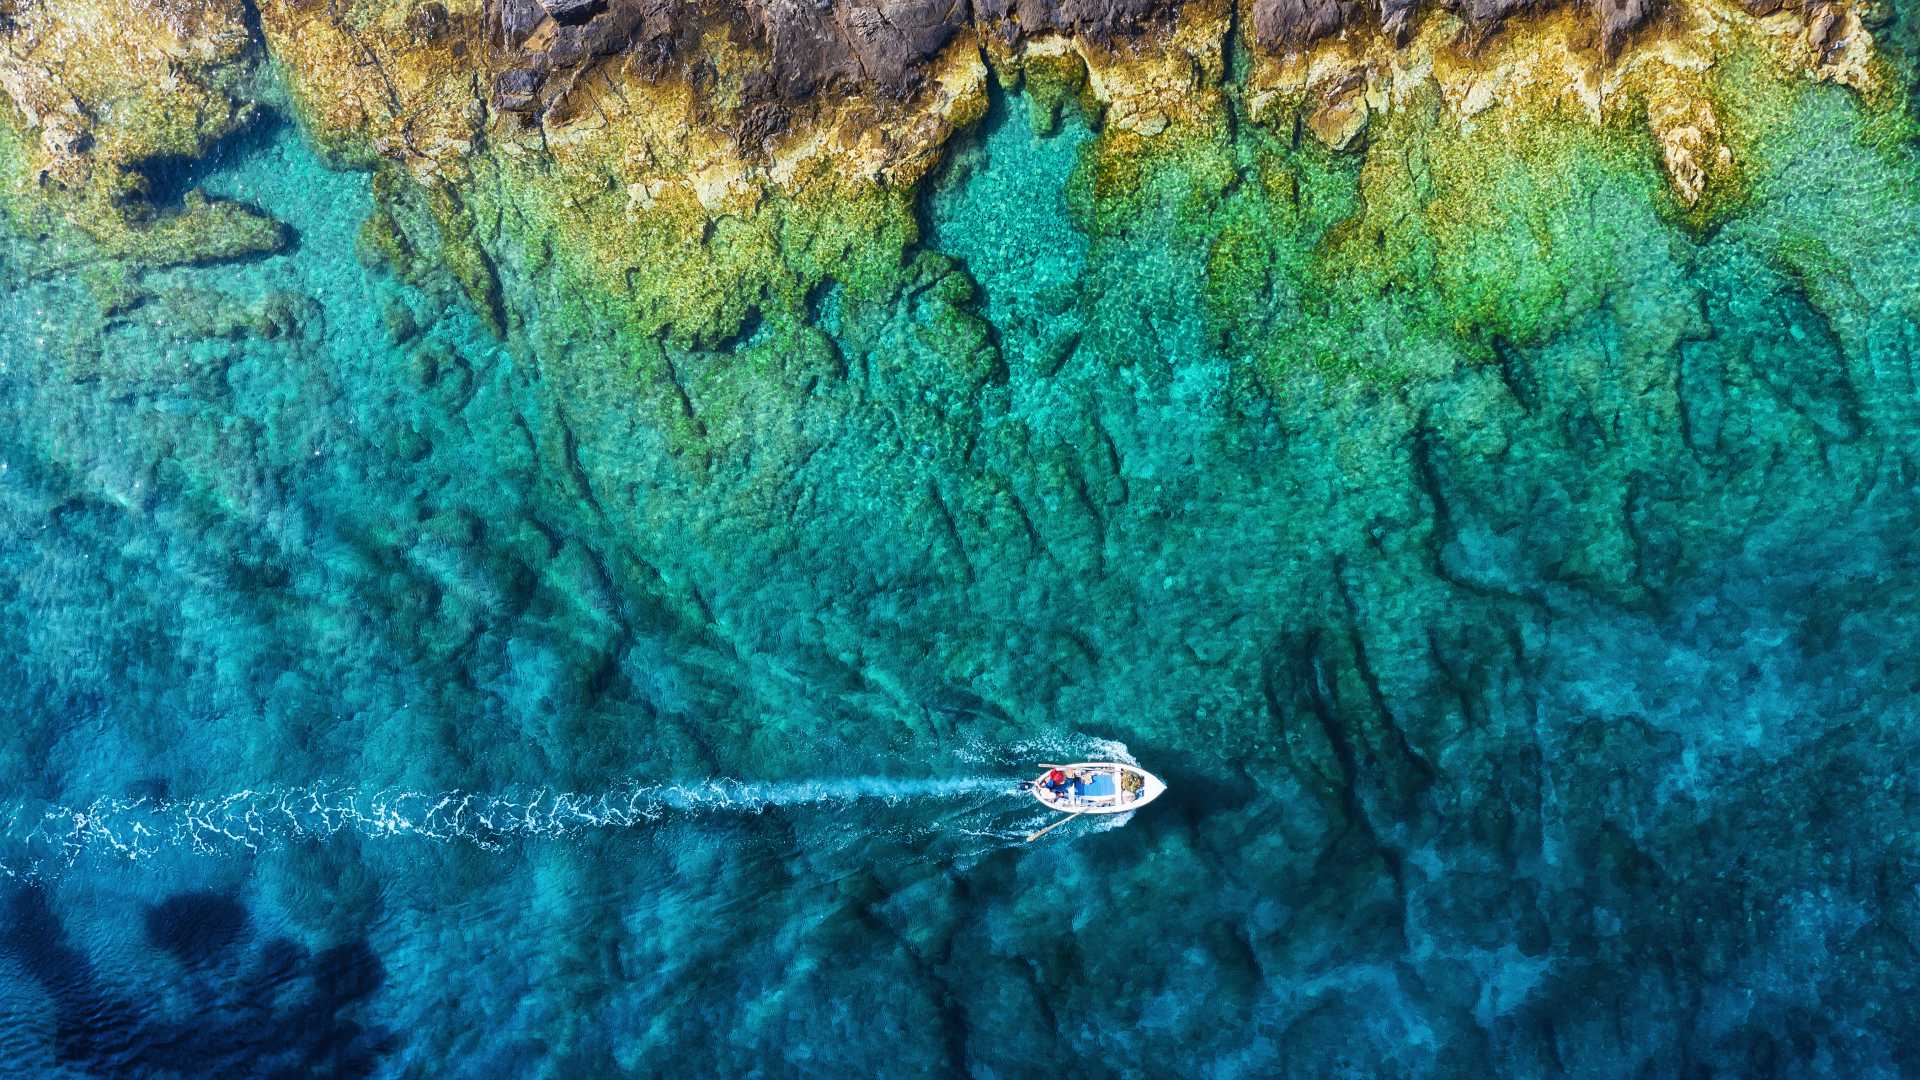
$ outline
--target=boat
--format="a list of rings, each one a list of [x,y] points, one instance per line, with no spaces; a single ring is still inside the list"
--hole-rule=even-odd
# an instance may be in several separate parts
[[[1034,798],[1050,809],[1067,814],[1114,814],[1130,812],[1146,805],[1164,793],[1166,785],[1158,778],[1134,765],[1111,762],[1083,762],[1069,765],[1045,765],[1046,770],[1029,785]],[[1071,790],[1057,794],[1046,787],[1044,782],[1053,769],[1059,769],[1070,777],[1079,776],[1084,783],[1078,795]]]

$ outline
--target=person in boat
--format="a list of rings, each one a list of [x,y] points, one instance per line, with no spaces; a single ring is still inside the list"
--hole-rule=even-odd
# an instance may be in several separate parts
[[[1072,774],[1058,768],[1052,768],[1041,783],[1056,801],[1065,798],[1070,794],[1075,801],[1083,795],[1085,788],[1085,779],[1083,774],[1076,769]]]
[[[1040,785],[1052,798],[1057,799],[1063,797],[1068,789],[1068,781],[1067,774],[1059,768],[1053,768],[1040,780]]]

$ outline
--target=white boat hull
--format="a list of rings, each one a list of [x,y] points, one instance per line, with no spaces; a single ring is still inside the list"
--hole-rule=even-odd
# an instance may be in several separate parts
[[[1034,798],[1049,809],[1069,814],[1118,814],[1137,810],[1158,798],[1167,789],[1163,781],[1137,766],[1111,762],[1085,762],[1059,767],[1070,776],[1078,775],[1083,778],[1080,793],[1069,790],[1059,793],[1050,790],[1043,784],[1052,769],[1042,773],[1030,786]]]

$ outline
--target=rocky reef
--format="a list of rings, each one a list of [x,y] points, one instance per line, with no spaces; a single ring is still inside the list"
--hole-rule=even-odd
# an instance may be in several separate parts
[[[904,800],[836,817],[776,805],[469,849],[391,825],[255,849],[242,823],[205,831],[229,860],[170,850],[119,878],[112,836],[80,826],[40,883],[4,903],[34,988],[102,943],[54,1021],[125,1000],[105,957],[170,896],[232,896],[253,938],[139,960],[209,1000],[364,1033],[353,1067],[554,1075],[944,1072],[1011,1076],[1044,1054],[1166,1075],[1906,1075],[1917,1061],[1914,724],[1920,241],[1913,14],[1867,3],[1492,4],[688,2],[613,0],[0,0],[0,268],[1,692],[27,722],[0,730],[3,786],[61,806],[300,789],[344,777],[360,792],[607,790],[631,780],[992,777],[1119,738],[1173,786],[1127,827],[1048,847]],[[311,1010],[254,987],[271,960],[315,985]],[[120,1043],[103,1035],[46,1052],[92,1068]],[[134,1029],[178,1039],[168,998]],[[301,1038],[224,1060],[320,1053]],[[349,941],[344,975],[305,969]]]
[[[16,221],[40,232],[71,226],[92,239],[105,253],[152,265],[257,255],[280,250],[286,239],[271,218],[247,208],[204,199],[190,192],[157,191],[166,170],[204,156],[216,143],[248,125],[256,107],[245,85],[261,55],[258,35],[240,3],[145,4],[25,2],[0,6],[0,86],[6,93],[8,118],[0,143],[11,211]],[[158,205],[184,198],[183,205]]]
[[[483,176],[531,189],[522,218],[605,287],[633,294],[645,322],[675,321],[689,340],[724,338],[742,315],[710,297],[687,297],[648,267],[712,261],[729,281],[746,267],[683,249],[711,244],[714,222],[733,220],[766,237],[767,202],[853,200],[873,207],[824,231],[894,248],[911,228],[879,226],[890,193],[911,192],[957,136],[983,116],[990,78],[1091,109],[1114,139],[1249,120],[1283,133],[1296,124],[1333,148],[1351,147],[1374,119],[1437,95],[1455,121],[1470,122],[1498,103],[1507,114],[1571,111],[1647,125],[1660,143],[1669,180],[1685,205],[1696,205],[1711,183],[1734,188],[1738,162],[1720,114],[1742,107],[1719,87],[1721,62],[1756,51],[1784,78],[1801,72],[1879,97],[1904,93],[1873,45],[1872,27],[1891,17],[1875,4],[1666,3],[1388,6],[1199,0],[1183,3],[769,3],[356,0],[352,3],[226,0],[11,2],[0,16],[9,137],[4,148],[15,214],[62,218],[115,251],[150,263],[270,252],[285,239],[261,214],[223,204],[173,205],[184,193],[155,190],[157,178],[247,126],[262,96],[258,70],[270,57],[292,89],[313,135],[342,160],[406,175],[440,226],[440,247],[484,308],[498,289],[480,236]]]

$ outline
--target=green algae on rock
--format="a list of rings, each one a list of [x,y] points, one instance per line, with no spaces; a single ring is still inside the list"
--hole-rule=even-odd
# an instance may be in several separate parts
[[[267,2],[241,100],[285,86],[292,122],[201,173],[209,204],[270,208],[302,241],[251,261],[31,274],[0,294],[0,553],[24,571],[0,583],[0,683],[35,720],[0,730],[0,772],[66,804],[156,789],[184,797],[347,776],[361,790],[615,791],[638,770],[672,779],[973,772],[1099,731],[1167,765],[1177,796],[1122,832],[1022,854],[907,804],[873,817],[760,812],[531,840],[507,855],[358,832],[167,870],[232,890],[301,941],[366,934],[392,989],[354,1007],[403,1036],[396,1067],[566,1073],[1020,1071],[1045,1052],[1176,1074],[1595,1075],[1683,1068],[1894,1075],[1916,1058],[1911,899],[1914,770],[1914,493],[1920,197],[1903,73],[1851,29],[1856,7],[1752,16],[1720,5],[1674,7],[1604,48],[1586,13],[1527,11],[1490,30],[1443,8],[1340,37],[1262,39],[1257,9],[1197,3],[1086,32],[1036,4],[959,28],[894,82],[837,73],[809,89],[772,30],[701,5],[655,6],[614,53],[532,4]],[[17,215],[78,213],[68,194],[28,184],[6,195]],[[44,160],[39,128],[7,107],[9,161]],[[0,239],[9,271],[64,243],[33,234]],[[1160,941],[1153,964],[1086,944],[1103,935]],[[6,29],[99,9],[8,4]]]
[[[92,239],[104,255],[152,266],[240,258],[281,250],[288,238],[274,219],[254,208],[188,194],[178,206],[155,206],[155,176],[175,163],[197,159],[253,121],[255,92],[249,84],[262,50],[240,0],[134,5],[117,0],[82,0],[72,3],[20,3],[0,14],[0,81],[7,132],[0,140],[6,206],[18,227],[42,233],[69,227]]]
[[[776,326],[806,319],[806,299],[830,283],[875,301],[897,293],[914,243],[916,188],[953,138],[984,113],[989,69],[1006,85],[1034,84],[1043,129],[1066,96],[1102,127],[1081,184],[1111,204],[1153,160],[1221,190],[1236,185],[1244,151],[1230,146],[1233,118],[1241,112],[1287,139],[1290,124],[1341,150],[1368,126],[1356,195],[1333,198],[1353,208],[1299,273],[1308,293],[1398,287],[1435,269],[1447,315],[1431,320],[1442,335],[1464,329],[1484,342],[1527,335],[1552,298],[1496,271],[1484,253],[1520,254],[1536,247],[1522,229],[1500,248],[1508,220],[1482,148],[1541,145],[1508,175],[1562,167],[1534,129],[1562,131],[1563,150],[1583,145],[1621,174],[1641,172],[1648,132],[1677,213],[1700,226],[1727,214],[1744,189],[1746,163],[1733,152],[1749,124],[1740,97],[1718,93],[1724,55],[1763,52],[1780,82],[1806,71],[1884,100],[1892,92],[1857,14],[1840,7],[1818,43],[1785,13],[1759,18],[1714,2],[1677,6],[1666,24],[1604,58],[1590,51],[1579,16],[1565,12],[1519,21],[1469,50],[1454,16],[1437,12],[1409,24],[1417,33],[1273,47],[1226,3],[1191,4],[1123,33],[957,31],[890,95],[857,80],[837,92],[788,93],[755,81],[783,39],[690,11],[665,40],[653,29],[625,29],[665,51],[624,62],[615,37],[574,52],[567,26],[539,18],[497,39],[486,28],[521,24],[484,5],[435,6],[430,33],[410,6],[366,1],[344,12],[291,3],[266,4],[263,25],[315,133],[356,160],[392,159],[416,184],[442,238],[428,242],[496,325],[516,316],[497,307],[501,264],[566,275],[555,302],[585,304],[568,323],[605,322],[629,339],[703,348],[725,345],[777,308]],[[1301,359],[1376,372],[1347,349],[1278,340],[1255,323],[1243,329],[1258,371]],[[1328,344],[1354,340],[1340,319],[1364,318],[1350,303],[1319,331]],[[1364,237],[1405,269],[1383,273],[1345,237]],[[1221,295],[1233,276],[1212,278],[1216,318],[1246,307],[1247,299]],[[1239,225],[1237,235],[1299,246],[1287,230]],[[483,98],[487,78],[512,84],[514,101]],[[1228,79],[1231,50],[1249,51],[1248,70]],[[1411,153],[1424,161],[1411,185],[1396,163]],[[1636,188],[1620,197],[1662,205],[1669,197]],[[589,28],[627,27],[621,6]],[[652,364],[651,384],[673,384],[670,365]],[[360,78],[360,57],[371,56],[383,78]],[[671,59],[698,41],[701,65]],[[1406,235],[1409,208],[1425,225]],[[1216,228],[1194,209],[1195,230]]]
[[[1676,200],[1700,222],[1722,212],[1744,183],[1721,116],[1739,128],[1739,97],[1715,101],[1720,58],[1742,48],[1765,51],[1782,81],[1803,70],[1883,99],[1895,92],[1860,15],[1847,5],[1822,5],[1802,34],[1791,12],[1757,17],[1714,0],[1671,5],[1663,23],[1594,54],[1582,15],[1566,10],[1512,20],[1498,32],[1445,11],[1395,17],[1384,31],[1338,38],[1285,29],[1276,12],[1209,0],[1087,25],[1023,10],[896,41],[853,37],[891,58],[842,69],[830,38],[790,37],[792,15],[624,2],[551,17],[527,0],[326,4],[273,0],[260,6],[259,42],[236,2],[142,8],[144,21],[114,21],[115,4],[28,5],[9,23],[11,92],[19,130],[40,132],[36,152],[15,171],[55,185],[53,194],[10,199],[18,214],[53,205],[127,257],[144,237],[147,261],[241,256],[285,241],[256,211],[193,200],[171,210],[143,203],[151,163],[197,156],[248,119],[246,81],[263,53],[284,73],[309,133],[345,164],[382,165],[381,205],[368,233],[374,250],[394,249],[401,220],[415,222],[406,249],[432,252],[497,330],[519,317],[501,303],[503,267],[566,275],[559,297],[592,296],[580,314],[639,342],[659,336],[680,347],[721,346],[773,307],[791,324],[828,282],[870,299],[895,294],[917,234],[916,189],[956,136],[984,115],[990,69],[1006,85],[1033,84],[1043,128],[1069,95],[1103,130],[1090,177],[1104,195],[1137,158],[1187,159],[1187,168],[1232,176],[1234,150],[1182,154],[1179,146],[1228,138],[1236,115],[1346,149],[1369,128],[1362,151],[1389,174],[1403,143],[1494,126],[1489,142],[1583,115],[1627,146],[1633,124],[1649,125]],[[1487,190],[1470,154],[1428,174],[1463,189]],[[1426,197],[1426,214],[1474,219],[1475,210]],[[1409,196],[1396,175],[1356,208]],[[99,111],[74,95],[117,102],[108,124],[79,120]],[[32,59],[50,42],[64,47],[59,71]],[[116,48],[167,71],[107,64]],[[1485,223],[1441,228],[1466,244],[1485,231]],[[1363,213],[1341,228],[1368,235]],[[205,237],[198,253],[178,238]]]

